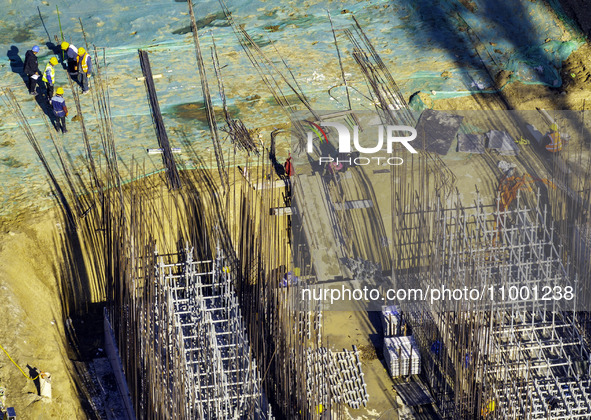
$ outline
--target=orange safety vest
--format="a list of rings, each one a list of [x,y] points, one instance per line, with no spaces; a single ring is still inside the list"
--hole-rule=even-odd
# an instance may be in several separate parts
[[[88,57],[88,53],[86,53],[82,56],[82,60],[80,60],[80,56],[77,56],[77,62],[79,65],[81,61],[81,68],[84,73],[87,73],[88,71],[88,66],[87,61]]]
[[[550,142],[551,140],[550,144],[546,145],[546,150],[551,151],[549,152],[555,153],[561,151],[563,146],[561,136],[560,138],[560,134],[558,131],[554,131],[549,134]]]

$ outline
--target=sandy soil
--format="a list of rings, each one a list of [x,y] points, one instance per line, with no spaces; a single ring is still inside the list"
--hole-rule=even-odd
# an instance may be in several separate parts
[[[591,48],[590,44],[585,44],[577,50],[564,62],[562,72],[563,86],[559,88],[553,88],[541,85],[527,85],[520,82],[509,83],[499,94],[480,94],[467,97],[448,99],[434,100],[434,108],[442,110],[508,109],[525,110],[534,110],[538,108],[550,110],[587,110],[591,108]]]
[[[28,366],[52,373],[52,402],[46,401],[37,396],[36,384],[23,376],[4,354],[0,353],[0,385],[7,388],[7,405],[15,407],[18,418],[27,419],[85,419],[71,375],[72,365],[65,338],[61,304],[58,291],[59,255],[55,243],[59,227],[54,211],[48,211],[35,217],[23,217],[23,221],[16,221],[8,228],[4,225],[0,234],[0,298],[3,308],[3,318],[0,328],[1,344],[17,363],[29,374]]]

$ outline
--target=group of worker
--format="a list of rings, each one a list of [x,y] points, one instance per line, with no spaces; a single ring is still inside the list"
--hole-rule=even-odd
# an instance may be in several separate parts
[[[66,118],[68,111],[63,97],[64,91],[61,87],[57,88],[54,96],[54,88],[56,77],[55,66],[59,65],[57,57],[51,57],[42,74],[40,74],[37,57],[40,50],[39,46],[35,45],[32,49],[26,52],[24,64],[24,72],[28,77],[27,85],[30,95],[37,95],[36,87],[38,82],[39,76],[44,83],[48,101],[51,105],[55,116],[55,125],[57,131],[67,132],[66,125]],[[64,41],[61,45],[61,50],[67,55],[67,66],[70,76],[76,76],[79,84],[81,85],[83,94],[89,93],[89,85],[88,81],[89,77],[92,73],[92,61],[89,55],[84,48],[76,48],[74,45]]]

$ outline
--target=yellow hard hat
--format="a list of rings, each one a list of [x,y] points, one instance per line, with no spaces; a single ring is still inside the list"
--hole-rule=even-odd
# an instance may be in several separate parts
[[[553,131],[557,131],[558,129],[558,127],[556,123],[552,123],[554,124],[551,124],[550,129]]]
[[[64,93],[64,89],[60,87],[58,89],[57,87],[56,93],[59,95],[63,95]]]
[[[70,44],[67,42],[65,41],[61,43],[61,49],[63,50],[67,50]]]
[[[56,64],[57,66],[58,62],[57,58],[53,57],[51,57],[50,60],[50,64],[55,66]]]
[[[83,56],[86,52],[86,50],[82,47],[78,49],[78,54],[79,56]]]

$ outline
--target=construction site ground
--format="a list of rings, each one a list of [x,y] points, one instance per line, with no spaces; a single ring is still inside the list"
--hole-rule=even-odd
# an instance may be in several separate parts
[[[15,407],[20,419],[84,419],[85,415],[78,392],[75,363],[64,320],[59,286],[64,267],[61,217],[55,209],[56,201],[41,170],[26,149],[30,147],[8,115],[2,114],[0,123],[9,125],[1,140],[3,206],[0,217],[0,300],[4,309],[0,330],[1,344],[21,367],[30,366],[52,372],[53,400],[47,403],[39,398],[34,383],[22,375],[4,354],[0,354],[0,386],[7,387],[7,404]],[[561,72],[564,85],[557,88],[511,81],[500,93],[482,94],[446,99],[433,98],[433,109],[451,112],[455,110],[533,110],[537,109],[581,111],[588,108],[591,97],[591,47],[585,43],[564,62]],[[370,400],[366,409],[348,411],[352,419],[380,419],[413,418],[408,409],[397,412],[400,403],[381,358],[381,326],[373,313],[353,311],[325,311],[324,333],[328,343],[338,349],[355,345],[360,349]],[[488,151],[485,155],[461,155],[452,151],[443,161],[457,176],[456,186],[461,200],[468,202],[474,199],[478,190],[483,200],[494,201],[502,173],[497,168],[498,161],[506,160],[516,165],[516,171],[522,175],[533,169],[535,178],[551,178],[543,164],[550,159],[542,148],[532,145],[523,147],[518,157],[503,157]],[[211,148],[202,142],[192,150],[183,130],[190,120],[200,119],[200,131],[204,130],[201,104],[194,101],[175,105],[176,145],[183,147],[183,162],[189,167],[193,164],[214,167]],[[136,118],[123,134],[130,138],[138,134],[152,140],[153,134],[149,113]],[[74,158],[80,166],[84,166],[79,127],[75,122],[69,122],[71,129],[63,145],[79,151]],[[573,10],[584,31],[589,29],[591,19],[583,1],[564,0],[565,10]],[[385,233],[391,233],[389,196],[381,195],[376,204],[383,216]],[[14,74],[13,87],[29,112],[35,112],[36,102],[26,97],[25,87]],[[136,82],[134,94],[128,99],[123,89],[112,96],[112,102],[138,101],[144,95],[142,82]],[[127,142],[122,153],[143,160],[145,146],[154,146],[155,141],[147,140],[134,149]],[[234,92],[245,98],[254,91],[243,86],[255,81],[254,71],[241,78]],[[580,158],[577,138],[566,147],[564,155],[574,162]],[[258,126],[254,117],[250,124],[267,140],[275,124],[268,123]],[[362,199],[353,181],[345,180],[344,186],[350,200]],[[251,99],[260,112],[268,112],[268,103],[260,98]],[[278,145],[278,153],[284,160],[290,147],[286,139]],[[118,72],[112,79],[114,85],[128,83],[123,77],[124,72]],[[367,173],[377,184],[383,180],[384,174]],[[235,105],[246,115],[251,105],[239,102]],[[91,351],[99,351],[101,340],[88,344]],[[83,97],[85,108],[92,109],[91,96]],[[149,162],[148,166],[160,166],[159,157]],[[338,68],[333,64],[325,70],[336,74]],[[5,38],[10,28],[1,28],[2,34]],[[161,63],[166,62],[167,53],[161,53]],[[257,82],[257,91],[262,94],[264,88]],[[190,88],[195,89],[199,83],[196,78]],[[591,118],[585,118],[586,126],[591,125]],[[237,53],[228,51],[229,60]],[[166,66],[162,64],[161,72],[166,73]],[[20,161],[21,151],[27,156]],[[405,92],[407,99],[413,92]],[[396,78],[396,67],[392,71]]]

